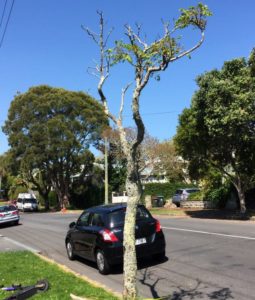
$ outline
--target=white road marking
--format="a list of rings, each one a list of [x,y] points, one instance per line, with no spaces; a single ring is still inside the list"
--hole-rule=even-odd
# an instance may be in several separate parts
[[[164,227],[162,226],[163,229],[170,230],[183,231],[197,233],[211,235],[221,236],[225,237],[241,239],[251,240],[255,240],[255,237],[242,236],[236,235],[225,234],[213,232],[202,231],[186,229],[184,228],[168,227]]]
[[[1,235],[1,238],[4,238],[5,240],[10,242],[29,251],[33,252],[40,253],[40,251],[36,249],[31,247],[19,242],[9,238]]]

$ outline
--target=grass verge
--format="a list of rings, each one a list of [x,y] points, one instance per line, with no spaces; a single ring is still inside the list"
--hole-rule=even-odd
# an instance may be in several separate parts
[[[187,216],[186,212],[185,210],[177,209],[158,208],[150,208],[149,211],[150,211],[152,215],[159,215],[176,216]]]
[[[243,215],[238,210],[234,210],[212,209],[198,209],[194,208],[188,209],[176,208],[178,209],[166,208],[162,208],[164,207],[160,208],[153,208],[149,209],[152,214],[153,215],[157,216],[179,217],[187,217],[205,219],[210,219],[231,220],[246,220],[255,221],[255,210],[247,210],[247,214]]]
[[[79,278],[73,274],[64,271],[57,265],[41,259],[33,253],[26,251],[19,251],[15,252],[4,252],[0,253],[0,286],[10,286],[13,284],[22,284],[23,286],[35,284],[38,280],[47,279],[50,285],[50,289],[46,292],[36,294],[32,299],[39,299],[60,300],[70,299],[70,293],[74,294],[81,297],[86,297],[92,299],[106,299],[117,300],[119,298],[99,287],[97,287]],[[0,299],[4,299],[6,297],[11,296],[12,292],[5,292],[0,289]]]

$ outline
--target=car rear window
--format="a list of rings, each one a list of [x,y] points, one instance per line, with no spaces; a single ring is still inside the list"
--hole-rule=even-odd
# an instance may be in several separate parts
[[[126,210],[126,208],[123,208],[116,211],[112,212],[108,214],[108,220],[110,228],[112,228],[118,226],[122,226],[124,225]],[[137,209],[136,220],[146,220],[151,218],[152,217],[150,213],[143,207],[138,207]]]
[[[0,212],[4,212],[17,210],[16,209],[16,207],[11,205],[9,206],[1,206],[0,208]]]

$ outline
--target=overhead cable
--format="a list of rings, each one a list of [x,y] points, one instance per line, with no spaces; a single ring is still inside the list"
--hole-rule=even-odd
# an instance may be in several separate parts
[[[6,34],[7,29],[10,19],[14,4],[15,0],[13,0],[11,6],[7,20],[5,26],[4,30],[0,43],[0,47],[1,49],[4,39],[4,38]]]
[[[1,28],[5,13],[7,2],[7,0],[5,0],[5,2],[3,12],[1,18],[0,24],[0,28]]]

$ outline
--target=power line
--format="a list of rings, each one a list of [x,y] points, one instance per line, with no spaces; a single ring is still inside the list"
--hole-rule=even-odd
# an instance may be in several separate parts
[[[145,113],[141,113],[141,116],[145,116],[156,115],[162,115],[166,114],[181,113],[178,111],[166,111],[164,112],[159,112]],[[125,117],[131,117],[134,115],[129,114],[131,115],[122,115]]]
[[[4,16],[6,8],[7,2],[7,0],[5,2],[3,11],[0,24],[0,28],[1,28]]]
[[[158,115],[169,114],[176,113],[179,111],[167,111],[163,112],[160,112],[146,113],[143,114],[142,112],[143,117],[144,116],[149,115]]]
[[[10,19],[14,4],[15,0],[13,0],[11,6],[7,20],[4,30],[2,38],[0,44],[0,49],[2,46],[3,42],[7,29]]]

